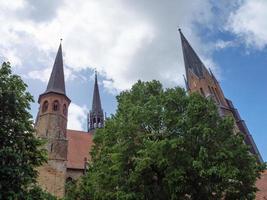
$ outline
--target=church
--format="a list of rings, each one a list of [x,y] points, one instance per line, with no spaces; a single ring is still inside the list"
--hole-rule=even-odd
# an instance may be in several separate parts
[[[76,180],[85,173],[90,156],[89,152],[93,145],[93,139],[94,131],[98,128],[102,128],[105,122],[105,118],[101,103],[97,77],[97,72],[95,78],[93,96],[92,107],[88,115],[88,128],[87,132],[67,129],[68,114],[68,110],[71,100],[67,95],[65,88],[62,49],[62,45],[60,44],[46,90],[39,96],[38,103],[40,105],[35,124],[36,133],[38,137],[44,138],[47,142],[45,147],[48,153],[48,162],[42,166],[38,168],[39,173],[38,182],[41,186],[49,192],[59,197],[63,197],[65,192],[65,183],[68,181]],[[179,28],[183,53],[186,75],[185,80],[186,88],[189,93],[193,92],[197,92],[206,98],[212,98],[217,105],[220,116],[232,116],[235,120],[235,131],[244,134],[245,142],[250,148],[250,152],[256,156],[259,163],[263,162],[262,158],[252,137],[244,121],[240,116],[237,110],[229,99],[225,97],[219,83],[212,72],[206,68]],[[267,173],[262,175],[263,178],[256,183],[260,190],[257,194],[257,199],[267,198]]]

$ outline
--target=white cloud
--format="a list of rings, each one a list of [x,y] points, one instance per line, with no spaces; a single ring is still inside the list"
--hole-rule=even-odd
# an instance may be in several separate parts
[[[104,86],[111,92],[116,92],[128,88],[138,79],[147,80],[156,79],[162,81],[165,86],[183,85],[183,79],[182,74],[184,74],[183,60],[179,36],[177,30],[178,25],[182,28],[185,34],[199,54],[211,60],[210,51],[207,44],[203,45],[197,33],[195,24],[209,25],[213,19],[212,7],[209,0],[195,0],[194,3],[183,0],[178,1],[172,0],[163,3],[158,0],[154,1],[132,0],[125,1],[121,0],[114,1],[104,0],[87,1],[81,0],[72,1],[62,0],[61,4],[47,4],[49,12],[43,12],[41,7],[29,0],[15,0],[20,2],[19,6],[0,1],[0,8],[1,3],[5,4],[5,10],[1,10],[5,13],[0,15],[0,22],[5,25],[0,28],[0,34],[3,39],[0,43],[0,49],[6,48],[11,49],[15,64],[25,67],[27,77],[47,81],[49,74],[49,69],[52,65],[60,38],[63,38],[64,63],[73,71],[79,71],[86,68],[96,68],[105,78]],[[42,18],[35,19],[38,8],[42,14]],[[0,52],[2,58],[10,55]]]
[[[232,47],[236,45],[235,41],[225,41],[220,39],[216,41],[215,46],[216,49],[224,49],[230,47]]]
[[[228,21],[227,29],[240,37],[245,43],[247,45],[251,47],[262,49],[262,48],[266,47],[267,43],[267,0],[244,0],[238,9],[231,14]]]
[[[29,78],[39,80],[45,83],[47,83],[50,77],[50,76],[52,69],[53,68],[49,67],[45,69],[29,71],[26,77]],[[65,67],[64,69],[65,81],[69,81],[73,80],[77,77],[71,69]]]
[[[85,127],[84,126],[87,119],[86,117],[87,115],[87,111],[86,106],[82,106],[82,107],[72,102],[69,107],[68,112],[68,123],[67,127],[68,129],[79,130],[84,130]]]

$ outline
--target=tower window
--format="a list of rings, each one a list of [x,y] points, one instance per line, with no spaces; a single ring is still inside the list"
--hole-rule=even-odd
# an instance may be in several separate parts
[[[220,103],[219,99],[213,87],[212,86],[212,90],[216,100],[218,104]]]
[[[211,89],[209,85],[208,87],[210,95],[212,95],[213,94]]]
[[[204,94],[203,88],[200,88],[201,95],[205,97],[205,92]]]
[[[42,108],[42,112],[46,112],[48,108],[48,104],[49,106],[48,101],[45,101],[43,104]]]
[[[59,101],[57,100],[56,99],[53,103],[53,111],[58,111],[59,109]]]
[[[215,90],[215,91],[217,95],[219,101],[222,102],[220,93],[218,91],[216,87]]]
[[[63,106],[63,113],[66,117],[67,113],[67,108],[65,103]]]

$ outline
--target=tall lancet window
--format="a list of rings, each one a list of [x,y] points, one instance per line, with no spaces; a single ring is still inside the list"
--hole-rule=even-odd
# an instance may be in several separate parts
[[[56,99],[53,103],[53,111],[58,111],[59,109],[59,101],[57,100]]]
[[[67,107],[65,103],[63,106],[63,113],[66,117],[67,115]]]
[[[48,109],[49,104],[48,101],[45,101],[42,106],[42,111],[43,113],[47,111]]]

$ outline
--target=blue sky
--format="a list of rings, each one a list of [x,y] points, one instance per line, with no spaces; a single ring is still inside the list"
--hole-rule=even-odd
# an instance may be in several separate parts
[[[108,115],[116,111],[116,94],[123,90],[130,88],[133,83],[140,79],[145,81],[155,79],[160,80],[165,87],[184,86],[183,80],[184,68],[180,40],[177,30],[178,25],[191,44],[207,67],[213,70],[221,85],[226,97],[231,99],[245,121],[265,161],[267,160],[267,136],[265,125],[267,121],[267,108],[265,104],[267,99],[267,81],[266,77],[267,49],[267,0],[261,0],[188,0],[170,0],[165,2],[158,0],[78,0],[74,1],[62,0],[55,1],[51,0],[44,1],[34,0],[16,0],[8,1],[0,0],[0,23],[4,25],[0,27],[0,61],[10,61],[14,72],[22,76],[28,86],[36,101],[40,93],[44,92],[51,70],[60,39],[62,39],[67,94],[72,101],[69,111],[69,117],[68,128],[82,130],[86,130],[87,113],[91,107],[93,83],[93,74],[95,67],[99,73],[99,81],[103,108]],[[38,108],[38,103],[33,103],[31,113],[35,119]]]

